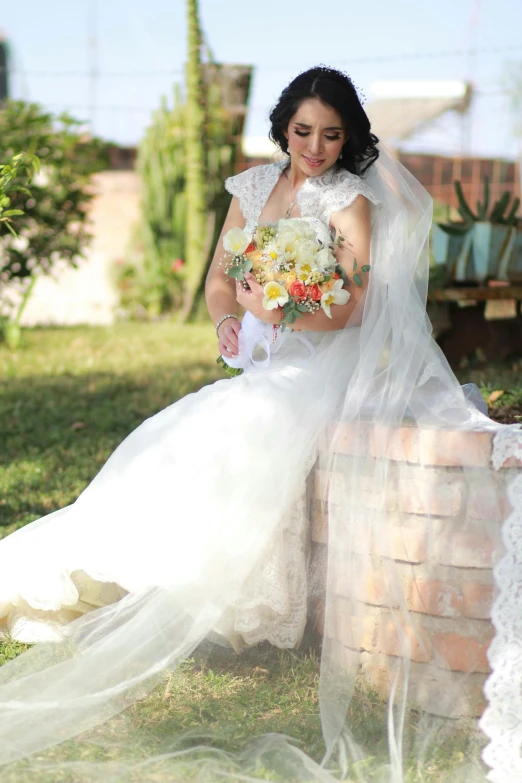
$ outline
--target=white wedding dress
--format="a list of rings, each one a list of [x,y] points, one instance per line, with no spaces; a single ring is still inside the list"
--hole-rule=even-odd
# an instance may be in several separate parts
[[[155,586],[188,591],[203,578],[218,581],[217,567],[238,571],[230,604],[215,628],[236,647],[265,640],[284,648],[298,645],[306,622],[306,563],[309,533],[306,479],[316,457],[317,439],[328,411],[337,401],[329,397],[318,404],[320,378],[313,376],[313,357],[318,346],[332,341],[329,333],[282,333],[246,314],[241,342],[241,364],[246,369],[242,377],[219,381],[179,401],[143,423],[120,446],[75,503],[26,526],[0,542],[0,628],[23,643],[59,639],[64,625],[86,612],[117,601],[124,595]],[[348,206],[360,192],[376,203],[369,187],[353,174],[329,170],[322,178],[308,178],[298,196],[301,213],[325,242],[331,241],[329,225],[330,213]],[[239,198],[248,231],[253,229],[282,171],[280,163],[253,168],[227,181],[228,190]],[[255,558],[240,548],[254,537],[257,543]],[[306,437],[295,436],[304,415],[307,420]]]
[[[180,400],[148,420],[127,437],[75,503],[26,526],[0,542],[0,632],[25,642],[41,642],[0,669],[0,772],[28,756],[31,770],[46,770],[45,749],[94,729],[145,695],[206,638],[237,649],[265,640],[285,649],[298,646],[306,622],[310,528],[307,481],[315,464],[326,505],[322,509],[328,524],[328,545],[324,547],[325,604],[319,699],[327,759],[337,758],[342,778],[403,783],[412,758],[436,781],[484,780],[480,741],[468,747],[461,760],[470,764],[459,778],[433,776],[445,730],[431,701],[434,672],[443,684],[434,695],[449,708],[468,699],[463,671],[473,683],[474,661],[452,667],[442,654],[428,662],[415,659],[425,642],[423,609],[412,608],[409,584],[436,589],[453,579],[452,571],[437,561],[437,534],[448,522],[435,511],[404,513],[393,505],[396,481],[406,481],[431,504],[430,468],[412,461],[409,448],[428,433],[435,461],[449,481],[436,491],[471,497],[477,485],[488,495],[488,508],[506,508],[495,469],[511,459],[522,461],[522,434],[493,423],[468,400],[432,337],[425,309],[429,268],[428,239],[432,216],[432,200],[416,180],[380,146],[380,156],[362,179],[340,168],[307,179],[297,196],[300,212],[325,243],[331,241],[330,214],[348,207],[361,194],[371,203],[372,227],[370,284],[344,330],[323,333],[280,331],[246,315],[240,335],[239,377],[220,381]],[[491,519],[458,517],[465,532],[488,540],[499,592],[490,613],[497,635],[488,652],[492,672],[485,689],[489,703],[480,724],[490,743],[482,754],[494,783],[522,781],[522,628],[519,620],[522,589],[522,473],[514,467],[509,497],[513,509],[503,528]],[[103,742],[103,730],[87,736],[85,750],[79,745],[73,771],[83,770],[82,781],[178,780],[176,744],[146,763],[170,764],[166,778],[147,777],[128,740],[124,722],[110,729],[107,764],[88,760],[90,744]],[[362,667],[378,676],[385,664],[389,704],[380,714],[380,747],[362,747],[347,714]],[[282,163],[256,167],[226,181],[227,189],[239,199],[247,230],[253,230],[282,172]],[[270,735],[251,751],[252,770],[265,763],[263,747],[290,764],[273,779],[328,783],[338,779],[282,738]],[[479,430],[494,433],[494,460],[479,467],[458,453],[448,469],[443,446],[439,455],[437,433]],[[420,520],[429,532],[422,564],[413,566],[389,554]],[[116,746],[128,761],[125,771],[109,762]],[[201,780],[230,779],[229,773],[206,775],[203,761]],[[430,632],[441,635],[443,627],[427,613]],[[409,675],[414,678],[414,714],[410,712]],[[369,768],[384,746],[388,757]],[[68,779],[65,760],[55,779]],[[411,437],[398,441],[404,426]],[[254,780],[243,773],[232,779]]]

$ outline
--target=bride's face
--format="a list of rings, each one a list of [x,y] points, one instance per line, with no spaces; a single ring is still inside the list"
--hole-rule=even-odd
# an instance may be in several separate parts
[[[291,160],[291,165],[298,168],[307,176],[318,176],[328,169],[337,161],[343,145],[348,138],[340,116],[333,107],[323,104],[318,98],[310,98],[303,101],[290,121],[285,135],[288,140],[288,150]]]

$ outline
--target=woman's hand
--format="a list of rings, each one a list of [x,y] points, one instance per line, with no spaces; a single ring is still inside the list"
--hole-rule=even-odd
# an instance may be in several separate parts
[[[240,282],[236,280],[236,298],[238,303],[252,314],[256,318],[266,323],[275,324],[280,323],[280,312],[279,308],[272,310],[267,310],[263,307],[262,303],[264,296],[263,288],[252,274],[248,272],[245,275],[245,281],[251,290],[246,290]]]
[[[239,333],[241,329],[241,324],[238,320],[231,318],[227,318],[220,326],[218,332],[218,348],[221,355],[227,358],[236,358],[239,349],[238,345]]]

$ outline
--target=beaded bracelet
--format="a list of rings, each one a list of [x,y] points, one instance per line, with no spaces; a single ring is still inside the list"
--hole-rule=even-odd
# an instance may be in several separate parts
[[[236,320],[239,320],[237,316],[233,314],[226,314],[219,320],[215,326],[216,334],[219,337],[218,331],[221,324],[226,320],[232,318]]]

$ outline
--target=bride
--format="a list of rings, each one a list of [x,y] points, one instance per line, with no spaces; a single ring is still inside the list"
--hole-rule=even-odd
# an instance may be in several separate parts
[[[402,647],[385,720],[389,758],[379,779],[403,781],[406,756],[416,756],[429,766],[428,735],[436,750],[441,732],[417,696],[420,733],[411,738],[406,697],[412,640],[417,630],[403,595],[397,563],[375,555],[362,558],[355,540],[363,527],[383,540],[391,535],[392,516],[386,500],[391,480],[389,442],[384,442],[384,459],[370,461],[359,436],[371,427],[376,435],[407,420],[410,427],[457,428],[493,426],[466,398],[431,336],[425,312],[431,200],[416,181],[378,144],[351,80],[343,73],[319,66],[297,76],[282,93],[270,116],[272,137],[287,157],[283,162],[253,168],[225,181],[226,189],[233,195],[206,284],[207,307],[216,328],[219,350],[227,363],[245,372],[189,395],[146,421],[125,439],[93,481],[73,504],[34,522],[0,541],[0,633],[33,645],[31,649],[0,669],[0,765],[15,771],[13,780],[37,769],[44,749],[92,729],[151,691],[165,670],[173,667],[206,639],[237,650],[266,640],[282,649],[299,646],[307,619],[308,593],[318,577],[310,574],[310,476],[320,476],[325,487],[323,513],[328,515],[328,563],[320,571],[325,581],[325,621],[319,702],[328,759],[336,758],[340,774],[350,770],[359,780],[374,780],[377,772],[360,765],[367,753],[356,740],[345,717],[361,666],[351,646],[340,646],[334,627],[338,621],[336,586],[341,578],[349,584],[348,602],[357,609],[359,623],[375,610],[363,600],[367,585],[378,566],[386,574],[387,605]],[[280,328],[281,309],[264,310],[262,287],[251,274],[246,289],[223,274],[223,237],[232,227],[253,233],[258,225],[277,223],[282,218],[302,218],[333,249],[348,278],[346,304],[333,304],[329,318],[325,311],[304,314],[289,330]],[[282,738],[267,742],[292,758],[292,777],[303,780],[333,780],[325,766],[320,767]],[[96,761],[82,767],[82,780],[131,780],[130,766],[120,777]],[[338,445],[349,429],[356,444],[349,459]],[[372,491],[372,511],[361,505],[361,493]],[[17,761],[30,756],[30,765],[16,778]],[[450,699],[463,686],[447,676]],[[493,474],[483,477],[494,487]]]

